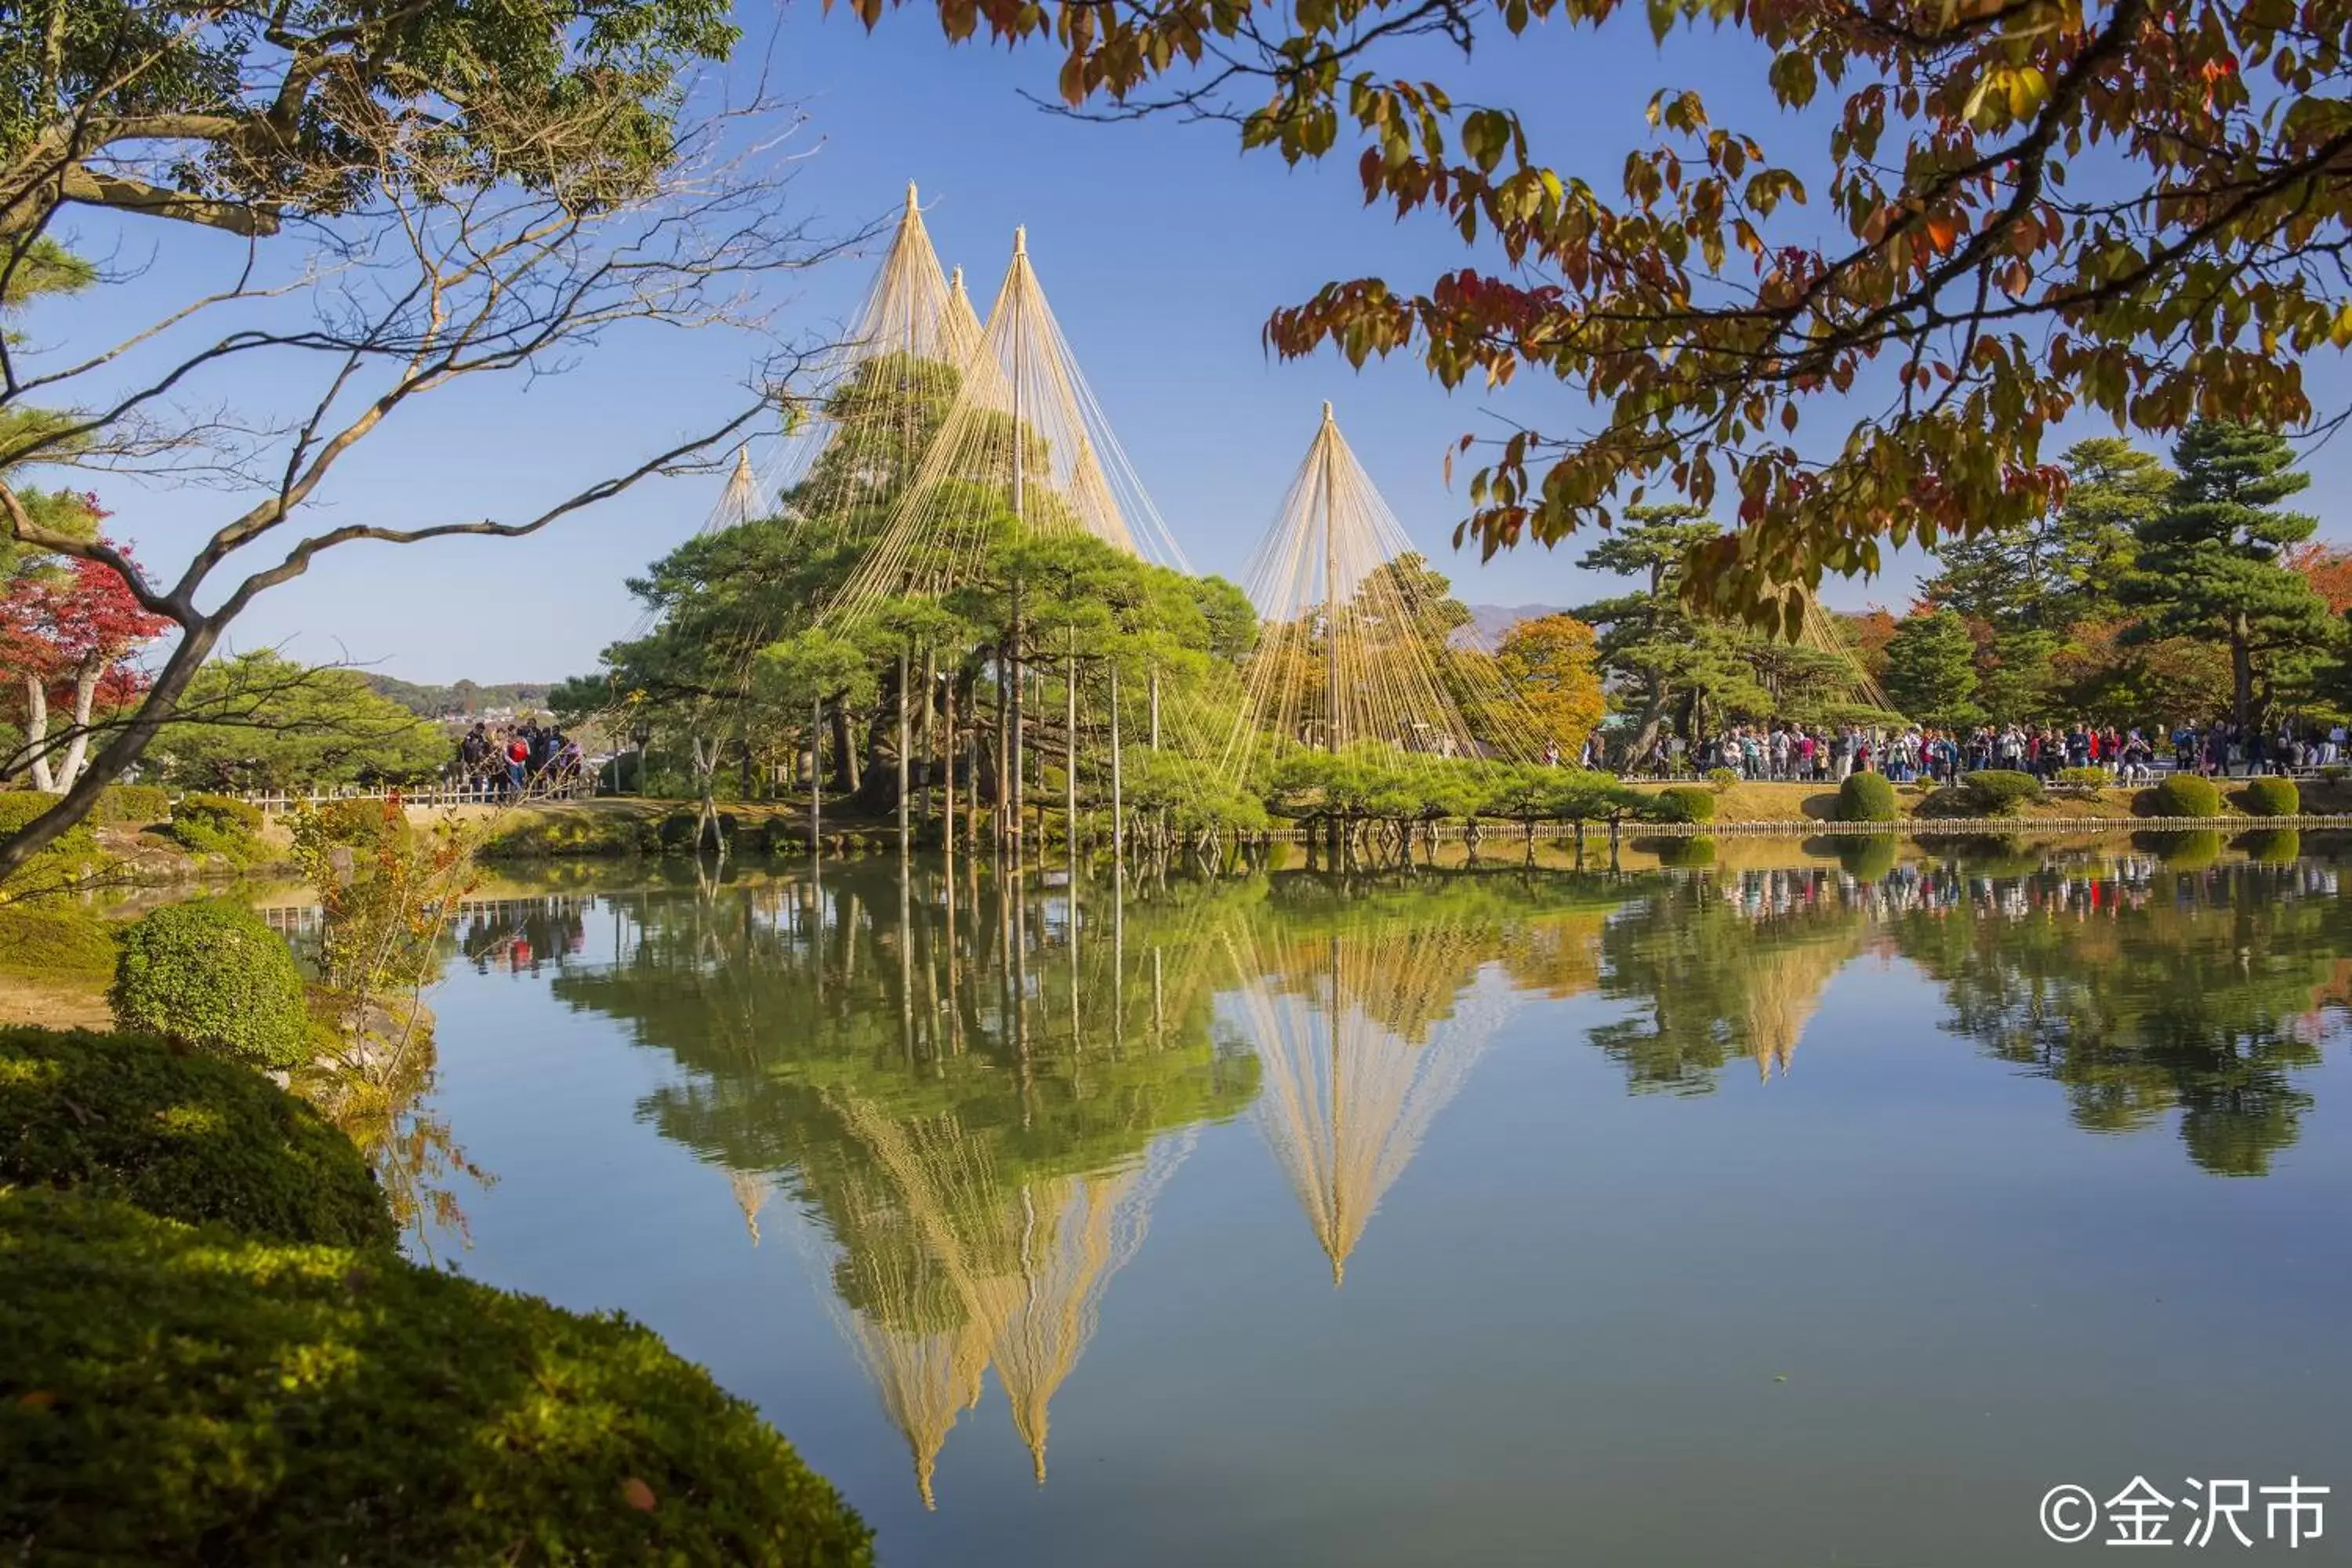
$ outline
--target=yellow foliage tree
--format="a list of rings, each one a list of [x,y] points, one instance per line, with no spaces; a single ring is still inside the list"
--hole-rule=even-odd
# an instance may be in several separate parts
[[[1496,652],[1496,667],[1536,721],[1541,734],[1568,752],[1580,747],[1602,719],[1606,707],[1598,663],[1595,628],[1571,616],[1558,614],[1519,622],[1505,636]]]

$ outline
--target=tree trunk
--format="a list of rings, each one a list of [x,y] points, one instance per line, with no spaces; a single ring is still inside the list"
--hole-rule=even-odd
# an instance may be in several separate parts
[[[831,716],[835,752],[835,773],[832,793],[838,796],[855,794],[860,786],[861,779],[856,752],[852,742],[848,714],[845,704],[835,702]]]
[[[2253,679],[2251,645],[2251,630],[2248,617],[2241,614],[2232,617],[2230,633],[2233,686],[2232,718],[2242,738],[2250,724],[2253,703]]]
[[[25,728],[26,744],[32,756],[31,773],[36,789],[44,793],[62,793],[63,786],[57,784],[47,749],[47,718],[46,685],[37,674],[28,673],[23,679],[26,695],[27,716]]]
[[[104,668],[93,655],[77,670],[70,740],[57,771],[56,788],[60,791],[71,788],[83,771],[96,689]]]
[[[1667,703],[1667,694],[1662,682],[1651,678],[1645,684],[1643,710],[1637,730],[1628,748],[1627,757],[1637,760],[1647,757],[1654,746]]]

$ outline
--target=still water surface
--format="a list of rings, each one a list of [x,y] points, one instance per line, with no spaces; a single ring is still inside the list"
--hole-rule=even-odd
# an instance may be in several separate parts
[[[1504,864],[1340,885],[1300,871],[1126,890],[1034,875],[1017,897],[982,868],[856,868],[520,900],[472,910],[443,989],[436,1110],[493,1186],[458,1186],[471,1244],[443,1229],[431,1250],[478,1279],[641,1318],[767,1413],[876,1525],[884,1563],[1983,1564],[2098,1556],[2043,1540],[2034,1508],[2061,1481],[2108,1496],[2140,1473],[2175,1498],[2188,1477],[2332,1482],[2340,1517],[2293,1561],[2347,1561],[2352,1542],[2352,1113],[2341,1025],[2352,991],[2352,880],[2318,839],[2252,860],[2199,843],[2069,848],[1732,846],[1739,864],[1620,872]]]

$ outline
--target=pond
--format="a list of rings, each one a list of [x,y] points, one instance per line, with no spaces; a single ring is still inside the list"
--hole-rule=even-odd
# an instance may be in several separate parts
[[[640,1318],[766,1413],[876,1525],[883,1563],[1973,1563],[2068,1560],[2036,1521],[2041,1500],[2063,1482],[2106,1500],[2138,1476],[2176,1501],[2192,1479],[2349,1486],[2352,1095],[2326,1092],[2352,992],[2352,846],[2313,838],[2229,849],[2213,841],[1732,844],[1578,868],[1564,852],[1339,883],[1300,869],[1136,887],[882,861],[651,887],[626,875],[469,908],[443,986],[435,1112],[489,1185],[456,1181],[454,1213],[415,1245],[482,1280]],[[2352,1535],[2349,1520],[2302,1549],[2324,1561]]]

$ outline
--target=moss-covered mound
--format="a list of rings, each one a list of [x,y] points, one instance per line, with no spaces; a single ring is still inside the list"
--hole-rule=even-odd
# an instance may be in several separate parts
[[[115,1203],[21,1191],[0,1204],[0,1542],[37,1562],[390,1565],[505,1563],[867,1564],[870,1532],[773,1429],[642,1328],[619,1318],[580,1316],[370,1251],[256,1242],[217,1226],[186,1227]]]
[[[356,1246],[390,1245],[396,1233],[383,1196],[364,1158],[347,1138],[307,1105],[247,1068],[202,1056],[180,1055],[145,1036],[0,1027],[0,1185],[73,1189],[123,1201],[154,1214],[188,1221],[220,1220],[259,1237]]]
[[[0,973],[28,976],[57,984],[103,985],[112,974],[117,959],[113,933],[104,921],[63,898],[47,898],[0,904]]]

